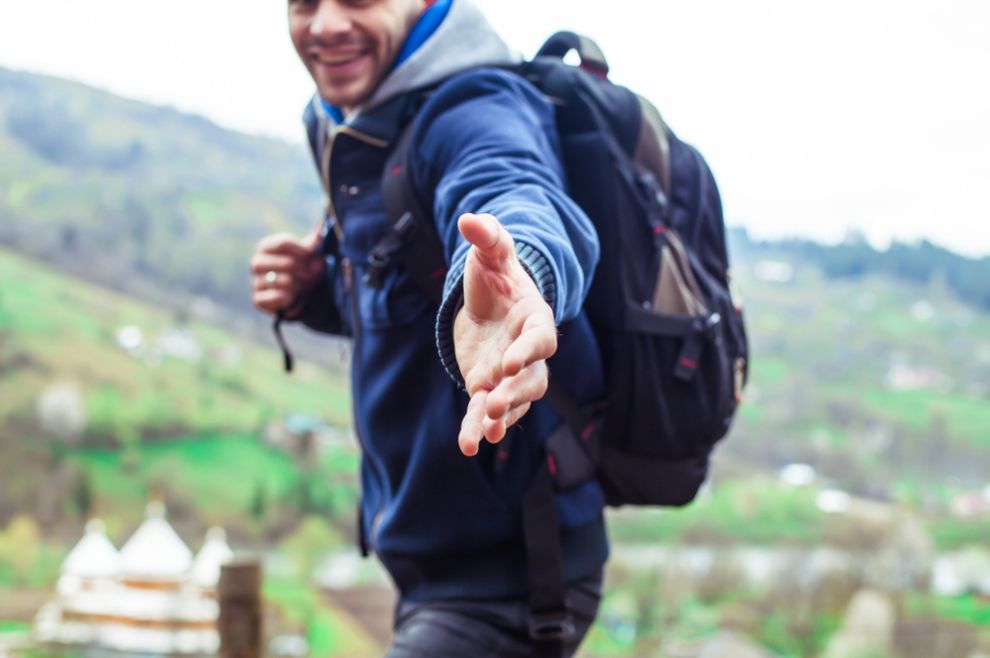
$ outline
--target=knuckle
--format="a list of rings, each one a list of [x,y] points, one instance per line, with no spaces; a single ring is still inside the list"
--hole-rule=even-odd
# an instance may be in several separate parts
[[[542,399],[545,395],[548,390],[549,384],[547,377],[540,377],[537,382],[534,393],[534,399]]]

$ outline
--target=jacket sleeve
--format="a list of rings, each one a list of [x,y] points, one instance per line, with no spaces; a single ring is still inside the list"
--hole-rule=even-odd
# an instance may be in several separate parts
[[[442,85],[425,104],[415,124],[411,170],[416,186],[432,204],[437,228],[449,266],[442,303],[437,318],[437,347],[445,369],[460,382],[460,373],[453,354],[452,325],[454,314],[461,304],[463,269],[470,245],[459,235],[455,221],[464,212],[489,213],[497,217],[515,239],[517,254],[553,310],[557,324],[576,317],[586,296],[598,257],[598,237],[589,218],[566,193],[552,106],[531,84],[511,72],[485,68],[462,75]]]
[[[324,276],[314,287],[307,292],[297,316],[290,319],[299,321],[309,328],[315,331],[334,335],[345,336],[350,335],[345,329],[330,289],[330,283]]]
[[[299,321],[312,330],[333,335],[350,336],[350,331],[343,321],[335,299],[334,283],[336,275],[336,260],[333,256],[325,257],[326,267],[325,273],[313,287],[304,293],[301,299],[297,303],[298,308],[289,319]],[[329,221],[324,224],[322,237],[325,244],[329,228]]]

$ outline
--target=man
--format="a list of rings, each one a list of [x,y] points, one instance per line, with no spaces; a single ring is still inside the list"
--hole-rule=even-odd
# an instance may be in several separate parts
[[[317,330],[353,337],[352,381],[355,430],[362,446],[361,544],[378,555],[401,593],[389,657],[572,655],[597,610],[607,545],[602,515],[604,500],[597,482],[589,481],[554,495],[567,610],[558,622],[534,624],[532,583],[542,575],[528,570],[523,526],[526,491],[544,462],[543,442],[563,422],[545,402],[537,402],[546,392],[549,370],[575,400],[589,402],[604,397],[602,368],[595,340],[581,308],[598,256],[597,236],[588,218],[565,193],[552,107],[528,82],[501,68],[519,61],[467,0],[288,0],[290,38],[318,88],[308,118],[319,129],[312,145],[329,195],[328,226],[301,239],[283,233],[262,239],[252,260],[254,304],[263,311],[302,321]],[[399,261],[388,265],[376,286],[370,276],[369,254],[388,228],[381,185],[387,154],[402,128],[389,120],[420,88],[433,88],[412,117],[409,174],[417,194],[432,211],[448,265],[440,308],[413,281]]]

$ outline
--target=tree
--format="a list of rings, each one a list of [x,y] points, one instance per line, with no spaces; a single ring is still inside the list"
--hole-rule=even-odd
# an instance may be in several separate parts
[[[249,514],[254,521],[260,523],[264,516],[267,505],[267,498],[265,486],[263,481],[259,479],[256,483],[255,490],[250,503]]]

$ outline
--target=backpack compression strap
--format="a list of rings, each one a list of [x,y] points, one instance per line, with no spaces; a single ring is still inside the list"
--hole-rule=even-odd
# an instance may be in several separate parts
[[[384,204],[390,227],[383,238],[374,246],[370,254],[368,274],[370,286],[379,287],[385,270],[396,256],[400,258],[419,289],[424,292],[437,304],[441,302],[447,267],[442,245],[432,220],[432,212],[427,212],[413,184],[409,167],[413,121],[403,128],[386,162],[382,182]]]

